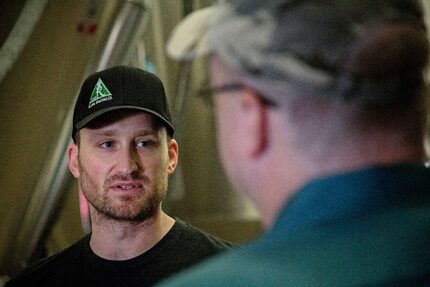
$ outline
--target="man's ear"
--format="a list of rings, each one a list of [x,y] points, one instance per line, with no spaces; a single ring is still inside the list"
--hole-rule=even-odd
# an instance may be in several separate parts
[[[79,178],[80,176],[79,168],[78,159],[79,150],[77,144],[73,143],[71,143],[68,148],[68,163],[69,169],[75,178]]]
[[[240,97],[241,113],[241,121],[240,126],[242,126],[241,131],[244,140],[242,143],[243,147],[248,155],[255,158],[263,154],[266,150],[268,146],[268,122],[267,107],[258,95],[254,90],[245,88],[242,92]]]
[[[169,143],[168,150],[169,161],[168,166],[168,174],[171,175],[175,171],[178,161],[178,144],[175,139],[171,139]]]

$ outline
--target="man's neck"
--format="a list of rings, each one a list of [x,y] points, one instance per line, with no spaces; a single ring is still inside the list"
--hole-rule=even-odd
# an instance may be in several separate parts
[[[124,222],[103,218],[99,218],[93,224],[90,245],[95,254],[103,258],[111,260],[124,260],[133,258],[145,252],[151,248],[156,244],[167,234],[174,224],[175,220],[160,210],[156,215],[144,221],[138,223]]]
[[[279,140],[278,149],[274,149],[270,156],[261,161],[259,169],[252,170],[253,177],[251,183],[247,188],[247,192],[254,196],[254,201],[261,214],[264,227],[269,229],[273,224],[282,208],[304,184],[319,177],[356,170],[370,166],[392,165],[409,162],[410,163],[423,161],[424,155],[423,147],[405,141],[404,136],[395,133],[391,135],[385,134],[374,134],[365,136],[345,139],[340,145],[326,145],[320,148],[325,152],[323,157],[313,157],[299,149],[297,152],[286,153],[285,143]]]

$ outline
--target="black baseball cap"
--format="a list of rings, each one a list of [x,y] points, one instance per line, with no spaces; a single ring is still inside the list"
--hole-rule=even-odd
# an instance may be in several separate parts
[[[165,126],[170,136],[172,136],[174,131],[170,114],[168,103],[162,82],[155,74],[134,67],[124,66],[116,66],[108,69],[97,72],[89,76],[83,83],[74,109],[72,137],[75,142],[75,133],[96,118],[110,111],[121,109],[131,109],[140,110],[151,114],[157,117]]]

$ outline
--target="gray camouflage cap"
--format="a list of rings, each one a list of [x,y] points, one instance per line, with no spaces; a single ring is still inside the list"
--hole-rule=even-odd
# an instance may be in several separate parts
[[[306,95],[328,95],[339,94],[345,97],[365,97],[370,94],[374,97],[375,93],[380,95],[378,101],[385,101],[394,99],[393,93],[400,94],[407,77],[421,85],[423,69],[427,63],[427,41],[422,9],[418,1],[410,0],[257,0],[253,1],[220,1],[217,5],[196,11],[187,17],[175,28],[168,43],[167,54],[174,59],[188,60],[211,53],[217,54],[229,65],[240,72],[248,83],[275,99],[279,94]],[[356,90],[358,80],[366,91]],[[368,93],[368,89],[375,91]]]

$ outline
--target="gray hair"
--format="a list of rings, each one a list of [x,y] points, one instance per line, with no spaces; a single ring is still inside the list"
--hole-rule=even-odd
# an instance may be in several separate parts
[[[342,98],[348,101],[359,101],[378,104],[388,104],[406,100],[421,91],[423,86],[423,69],[427,64],[428,47],[427,36],[420,4],[416,1],[380,0],[315,0],[311,1],[289,0],[259,1],[223,1],[217,6],[218,12],[208,30],[208,42],[211,52],[216,53],[227,63],[243,75],[246,82],[275,101],[282,101],[285,95],[289,97],[317,97]]]

